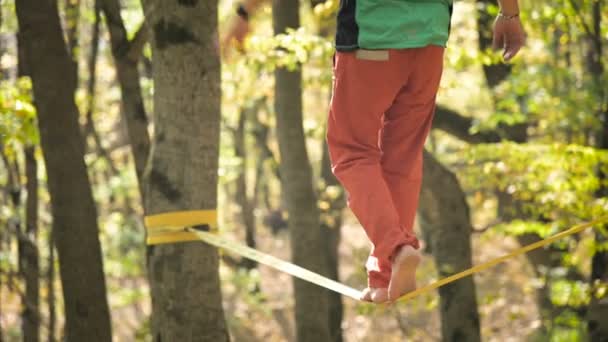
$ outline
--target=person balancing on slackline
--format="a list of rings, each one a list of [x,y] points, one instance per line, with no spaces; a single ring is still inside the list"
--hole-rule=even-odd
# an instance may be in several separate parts
[[[416,288],[415,272],[420,260],[419,243],[412,230],[420,192],[422,173],[423,146],[431,126],[443,65],[443,55],[448,37],[452,6],[452,0],[435,0],[419,1],[341,0],[337,18],[336,49],[333,71],[333,93],[330,103],[327,137],[333,172],[348,193],[348,204],[363,227],[372,244],[371,252],[367,261],[368,287],[362,291],[361,300],[377,303],[393,301]],[[498,0],[500,11],[494,26],[494,48],[503,48],[503,58],[508,61],[515,56],[524,43],[525,36],[519,17],[518,0]],[[251,0],[239,5],[236,18],[223,42],[241,43],[249,31],[248,18],[263,0]]]

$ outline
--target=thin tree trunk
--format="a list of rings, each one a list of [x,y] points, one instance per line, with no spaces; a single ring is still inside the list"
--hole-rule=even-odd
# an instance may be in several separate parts
[[[220,62],[216,45],[217,37],[217,1],[192,0],[171,2],[163,0],[143,0],[147,23],[154,33],[152,41],[155,121],[154,147],[145,179],[144,198],[147,215],[184,210],[215,210],[217,205],[217,178],[220,125]],[[197,241],[148,246],[148,265],[152,299],[152,311],[151,328],[153,341],[227,341],[229,338],[222,306],[222,297],[218,272],[219,262],[217,249]]]
[[[4,342],[4,329],[2,323],[3,311],[2,302],[3,304],[2,298],[3,300],[3,293],[2,289],[4,288],[1,277],[0,280],[0,342]],[[2,252],[2,247],[0,242],[0,252]],[[2,270],[0,268],[0,275]]]
[[[122,110],[125,119],[132,152],[134,159],[140,192],[142,196],[143,175],[150,151],[150,139],[148,131],[148,119],[144,105],[140,83],[140,75],[137,67],[143,48],[148,36],[148,28],[144,22],[132,40],[128,40],[127,33],[120,12],[120,4],[118,0],[98,0],[105,16],[110,38],[113,55],[116,67],[117,77],[121,88]],[[152,13],[156,11],[155,7],[151,9]],[[147,12],[146,17],[151,14]]]
[[[328,274],[327,258],[322,250],[325,245],[320,223],[315,191],[313,185],[313,176],[306,149],[306,143],[303,127],[301,70],[291,71],[284,69],[277,69],[275,73],[275,103],[276,127],[281,160],[280,164],[282,191],[289,215],[288,224],[291,236],[292,258],[293,262],[303,267],[324,275]],[[294,278],[296,333],[299,342],[316,342],[331,341],[328,322],[329,310],[327,291],[317,286]],[[273,0],[273,24],[275,34],[285,33],[286,28],[299,28],[299,2],[295,0]]]
[[[4,291],[2,290],[6,287],[3,283],[4,277],[3,275],[4,271],[4,267],[0,263],[0,342],[4,342],[4,329],[2,325],[3,309],[3,302],[4,304],[3,295]],[[7,187],[11,182],[11,171],[10,167],[7,163],[4,151],[4,147],[1,139],[0,141],[0,151],[1,159],[4,164],[8,174],[7,181]],[[4,254],[5,246],[4,248],[5,234],[7,234],[6,229],[2,229],[4,230],[0,230],[0,253]]]
[[[593,80],[594,87],[597,93],[598,103],[598,115],[601,119],[602,124],[600,130],[597,134],[597,147],[604,150],[608,149],[608,99],[606,87],[602,83],[602,75],[605,75],[605,60],[603,56],[603,41],[601,35],[602,8],[605,2],[597,0],[592,3],[592,14],[591,37],[589,37],[589,45],[586,67]],[[608,294],[600,294],[599,287],[608,285],[608,251],[599,247],[592,256],[590,282],[593,293],[587,314],[587,327],[589,335],[589,341],[596,342],[608,341]],[[603,185],[597,193],[598,198],[608,198],[608,186],[605,185],[608,175],[600,171],[598,177]],[[595,243],[599,246],[606,243],[608,239],[603,232],[596,230],[595,235]],[[605,223],[603,227],[608,227]]]
[[[103,147],[101,139],[95,127],[93,115],[95,111],[96,99],[97,69],[97,65],[99,54],[100,30],[101,18],[99,0],[95,0],[94,9],[95,17],[92,29],[92,34],[90,46],[90,53],[88,57],[88,69],[89,73],[86,87],[87,91],[87,105],[85,130],[84,137],[92,136],[98,155],[105,159],[108,164],[112,174],[118,174],[118,171],[114,164],[114,163],[107,150]]]
[[[332,279],[339,281],[339,246],[341,238],[342,215],[345,204],[344,193],[340,192],[338,198],[330,198],[326,199],[330,202],[330,208],[325,213],[326,217],[322,225],[322,235],[326,245],[324,249],[326,253],[328,268],[328,276]],[[329,319],[329,325],[331,341],[336,342],[343,342],[342,324],[343,316],[343,307],[342,296],[336,292],[328,291]],[[322,157],[321,174],[325,186],[339,186],[339,182],[332,173],[327,142],[328,141],[324,140]]]
[[[51,227],[48,238],[48,244],[49,254],[48,259],[47,282],[47,292],[48,320],[48,342],[56,342],[56,315],[55,292],[55,247],[53,235],[53,228]]]
[[[341,229],[343,221],[343,213],[346,203],[343,190],[341,191],[337,198],[326,198],[330,204],[330,208],[324,214],[324,220],[322,220],[322,233],[327,244],[325,248],[328,266],[328,274],[330,278],[339,281],[339,247],[341,239]],[[328,291],[329,318],[328,318],[331,340],[334,342],[343,342],[343,337],[342,324],[344,307],[343,307],[342,296],[332,291]],[[331,164],[327,140],[323,140],[321,167],[321,177],[325,187],[334,186],[342,189],[339,182],[334,175],[331,169]],[[319,27],[319,35],[328,39],[330,39],[331,24],[327,23]],[[311,0],[311,8],[326,2],[326,0]],[[331,86],[331,81],[327,86]]]
[[[466,202],[465,196],[455,175],[438,162],[431,154],[424,151],[424,173],[422,189],[420,196],[419,216],[422,229],[429,238],[439,277],[442,278],[466,269],[472,266],[471,237],[472,228],[470,220],[469,208]],[[465,341],[469,342],[480,341],[480,320],[477,307],[475,283],[472,277],[468,277],[439,288],[442,337],[442,341],[456,342]]]
[[[80,4],[80,0],[65,0],[65,28],[67,39],[67,45],[73,60],[76,64],[78,62],[79,52],[78,54],[79,42],[78,40],[79,36]]]
[[[26,178],[26,188],[27,196],[26,203],[25,218],[26,226],[23,233],[20,232],[18,237],[19,253],[19,260],[20,272],[24,278],[25,292],[22,305],[23,309],[22,314],[22,334],[24,342],[36,342],[40,340],[40,297],[39,293],[40,287],[40,277],[39,254],[37,239],[38,235],[38,182],[37,175],[38,169],[35,154],[36,146],[27,146],[24,150],[24,154]],[[29,71],[25,60],[19,60],[18,67],[18,77],[29,76]],[[23,50],[19,56],[23,58]],[[18,44],[21,49],[23,44]]]
[[[37,164],[35,156],[35,147],[30,146],[25,148],[25,164],[27,181],[26,186],[27,193],[26,212],[26,228],[23,237],[22,246],[23,258],[22,256],[23,267],[21,271],[25,278],[25,292],[22,317],[22,330],[24,342],[38,342],[40,337],[39,284],[40,275],[37,243],[38,231],[38,195]]]
[[[242,159],[239,169],[239,175],[236,181],[236,190],[235,199],[241,209],[241,220],[245,228],[246,238],[246,245],[252,248],[256,248],[256,230],[253,199],[248,196],[247,191],[247,181],[246,144],[246,122],[250,112],[257,112],[259,108],[255,107],[247,109],[241,109],[239,115],[238,126],[234,133],[234,143],[235,157]],[[244,267],[250,270],[257,267],[257,262],[246,258],[243,262]],[[256,291],[260,289],[256,285]]]
[[[48,179],[48,185],[51,201],[55,239],[59,255],[66,321],[66,336],[68,341],[111,341],[111,329],[100,245],[98,235],[97,216],[84,159],[84,146],[78,122],[78,111],[73,99],[77,81],[62,33],[56,1],[21,0],[16,2],[17,15],[28,68],[33,84],[33,90],[37,111],[41,142]]]

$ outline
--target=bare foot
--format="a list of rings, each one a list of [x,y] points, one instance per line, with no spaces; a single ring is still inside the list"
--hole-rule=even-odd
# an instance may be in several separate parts
[[[420,252],[411,246],[407,245],[402,247],[397,253],[392,264],[392,272],[388,290],[388,298],[390,301],[394,301],[405,294],[416,289],[416,280],[415,276],[417,267],[421,259]]]
[[[369,288],[369,287],[363,290],[361,295],[360,300],[368,302],[379,303],[383,303],[388,301],[388,289],[386,288]]]

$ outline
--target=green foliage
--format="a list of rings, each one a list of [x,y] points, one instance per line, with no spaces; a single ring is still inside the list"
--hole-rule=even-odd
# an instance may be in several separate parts
[[[250,308],[264,312],[266,315],[270,315],[270,310],[266,304],[266,295],[261,291],[259,291],[260,281],[260,272],[256,269],[249,270],[245,268],[238,268],[236,271],[231,273],[230,283],[235,287],[235,292],[240,295],[238,297],[244,300]]]
[[[30,79],[26,77],[22,77],[15,82],[9,81],[4,81],[0,82],[0,141],[5,147],[5,152],[11,157],[15,152],[15,148],[18,144],[29,145],[38,145],[39,138],[36,120],[36,110],[32,103],[31,92],[31,83]]]
[[[313,68],[322,65],[324,61],[329,61],[333,53],[333,46],[331,40],[310,33],[302,27],[296,30],[290,30],[286,33],[268,37],[269,36],[254,35],[247,40],[245,46],[247,53],[239,56],[224,66],[222,91],[226,103],[233,104],[243,104],[246,108],[252,100],[267,96],[271,93],[272,73],[276,68],[286,68],[290,70],[295,70],[305,64],[307,68]]]
[[[596,193],[601,186],[608,186],[608,184],[601,184],[595,171],[599,166],[604,172],[608,172],[608,152],[578,145],[552,144],[521,144],[505,142],[498,144],[487,144],[474,146],[466,150],[463,157],[467,162],[467,172],[464,178],[466,186],[472,189],[498,190],[506,192],[526,204],[525,209],[534,217],[542,216],[552,219],[564,219],[566,223],[571,221],[570,217],[589,218],[597,216],[608,211],[608,198],[597,198]]]
[[[551,285],[551,299],[554,304],[560,306],[580,307],[589,304],[590,296],[590,286],[588,282],[574,281],[570,281],[563,279],[555,280]]]

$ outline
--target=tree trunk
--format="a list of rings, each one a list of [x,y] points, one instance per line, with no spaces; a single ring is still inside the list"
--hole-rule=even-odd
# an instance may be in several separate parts
[[[315,191],[313,185],[313,176],[306,149],[306,142],[303,128],[301,70],[289,71],[285,69],[277,69],[275,73],[275,103],[276,127],[281,160],[280,164],[282,191],[289,215],[288,222],[292,251],[292,262],[303,267],[324,275],[328,275],[327,259],[323,250],[325,243],[321,229]],[[329,315],[327,291],[317,286],[294,278],[296,331],[297,340],[301,342],[313,341],[317,342],[330,341],[328,319]],[[299,2],[295,0],[273,0],[273,25],[275,34],[285,33],[286,28],[299,28]]]
[[[471,237],[472,227],[470,222],[469,209],[463,192],[455,175],[438,162],[431,154],[425,151],[424,156],[424,173],[422,189],[420,196],[420,206],[418,212],[422,228],[430,239],[430,243],[440,279],[468,268],[472,266]],[[467,277],[439,288],[441,323],[443,341],[457,342],[462,341],[472,342],[481,340],[479,315],[477,310],[476,291],[473,277]]]
[[[27,181],[26,186],[27,191],[26,214],[26,227],[22,241],[22,248],[20,249],[23,253],[22,259],[23,267],[21,271],[25,278],[25,292],[22,317],[23,342],[39,342],[40,334],[39,290],[40,285],[39,281],[40,277],[38,253],[37,241],[38,231],[37,227],[38,215],[38,196],[37,163],[35,157],[35,147],[30,146],[25,148],[25,164]]]
[[[58,340],[55,338],[56,324],[56,316],[55,293],[55,246],[53,236],[52,227],[48,239],[48,244],[49,254],[48,259],[47,282],[47,302],[49,319],[48,320],[48,342],[55,342]]]
[[[339,281],[339,253],[338,253],[341,237],[342,215],[345,204],[344,193],[341,191],[337,198],[327,199],[330,203],[330,208],[325,213],[325,219],[322,223],[322,238],[325,243],[324,249],[326,254],[328,266],[328,276],[332,279]],[[331,341],[336,342],[343,342],[342,326],[343,314],[343,304],[341,295],[332,291],[328,291],[329,319],[329,325]],[[331,165],[328,148],[326,139],[324,140],[322,157],[321,174],[325,186],[340,186],[338,181],[333,174],[331,170]]]
[[[143,47],[148,35],[148,28],[144,22],[131,41],[128,40],[127,33],[120,12],[120,4],[118,0],[99,0],[106,19],[106,22],[110,36],[112,51],[116,67],[116,71],[121,91],[122,110],[126,123],[140,189],[140,193],[143,197],[142,189],[143,179],[142,179],[150,151],[150,139],[148,131],[148,118],[144,107],[140,82],[140,75],[137,67]],[[188,3],[197,1],[189,0]]]
[[[603,41],[601,35],[602,6],[604,1],[593,1],[592,6],[592,19],[591,32],[592,36],[588,38],[589,42],[589,47],[586,64],[586,68],[593,79],[593,83],[597,93],[598,105],[598,115],[601,119],[602,124],[597,135],[597,148],[608,150],[608,99],[606,95],[607,90],[602,80],[602,75],[605,75],[605,59],[603,59]],[[590,342],[608,341],[608,295],[604,294],[600,295],[599,287],[608,284],[608,251],[598,247],[592,258],[590,283],[595,292],[591,299],[587,314],[587,326]],[[606,183],[608,175],[600,171],[598,177],[602,186],[597,193],[598,198],[608,198],[608,187]],[[596,230],[595,235],[596,246],[604,245],[608,239],[603,232]],[[608,227],[605,223],[604,228]]]
[[[71,53],[72,59],[76,64],[78,62],[79,52],[78,54],[79,44],[79,30],[80,8],[80,0],[65,0],[65,28],[67,39],[67,47]]]
[[[99,52],[101,15],[99,5],[99,0],[96,0],[94,6],[94,15],[95,17],[92,29],[92,34],[90,46],[90,53],[88,57],[88,79],[86,87],[87,91],[87,101],[86,122],[84,126],[85,143],[89,135],[92,136],[96,152],[100,157],[104,158],[107,163],[112,174],[116,175],[119,173],[109,153],[104,147],[102,143],[102,140],[96,129],[93,115],[95,111],[96,97],[97,74],[96,74]]]
[[[246,246],[256,249],[256,226],[254,212],[254,199],[250,198],[247,193],[247,183],[246,140],[246,125],[247,119],[250,114],[256,115],[258,105],[254,105],[254,107],[246,109],[241,109],[238,119],[238,126],[234,133],[234,147],[235,157],[240,158],[241,162],[239,169],[239,175],[236,181],[236,187],[235,200],[238,204],[241,210],[241,220],[245,228],[246,238]],[[249,270],[256,268],[258,262],[248,259],[244,259],[242,263],[245,268]],[[259,291],[259,287],[256,285],[256,291]]]
[[[327,198],[330,207],[322,216],[322,230],[323,238],[326,242],[325,250],[328,264],[328,274],[331,279],[339,281],[339,247],[341,239],[341,230],[343,219],[343,213],[346,203],[343,190],[341,191],[337,198]],[[344,309],[341,295],[332,291],[328,292],[329,317],[328,321],[329,325],[331,340],[334,342],[343,342],[343,337],[342,327],[343,313]],[[321,177],[325,187],[332,186],[338,187],[342,189],[340,184],[332,172],[327,140],[324,138],[321,165]],[[331,24],[320,25],[318,34],[323,37],[331,40],[330,28]],[[311,8],[326,2],[326,0],[311,0]],[[327,85],[331,88],[331,82]]]
[[[24,53],[33,84],[33,90],[37,111],[41,142],[48,179],[48,185],[51,201],[54,234],[59,256],[66,320],[66,336],[68,341],[111,341],[111,329],[100,245],[98,235],[97,216],[84,159],[84,146],[78,122],[78,111],[74,102],[74,93],[77,83],[75,72],[64,41],[56,1],[19,0],[16,5],[20,34],[24,44]]]
[[[153,33],[152,41],[155,121],[154,148],[151,153],[149,170],[144,179],[144,201],[147,215],[184,210],[215,210],[217,205],[217,178],[220,124],[220,63],[217,47],[217,1],[184,0],[172,2],[161,0],[147,0],[143,2],[147,22]],[[152,299],[152,316],[151,327],[154,341],[162,342],[183,341],[225,341],[229,339],[222,304],[222,298],[218,271],[219,261],[217,249],[198,241],[148,246],[148,265]]]
[[[20,212],[19,206],[21,189],[19,185],[20,176],[15,164],[11,163],[6,153],[2,140],[0,140],[0,159],[4,165],[7,181],[4,190],[7,192],[2,197],[8,201],[13,207],[14,216],[6,219],[6,228],[0,230],[0,253],[6,255],[12,252],[11,244],[12,246],[11,232],[16,231],[18,241],[19,259],[23,256],[21,240],[19,236],[21,234]],[[10,297],[13,290],[13,285],[12,274],[14,273],[10,264],[4,263],[0,265],[0,342],[4,341],[4,330],[2,324],[2,317],[3,289],[8,288]],[[19,264],[23,261],[19,260]],[[5,279],[6,285],[3,282]]]

